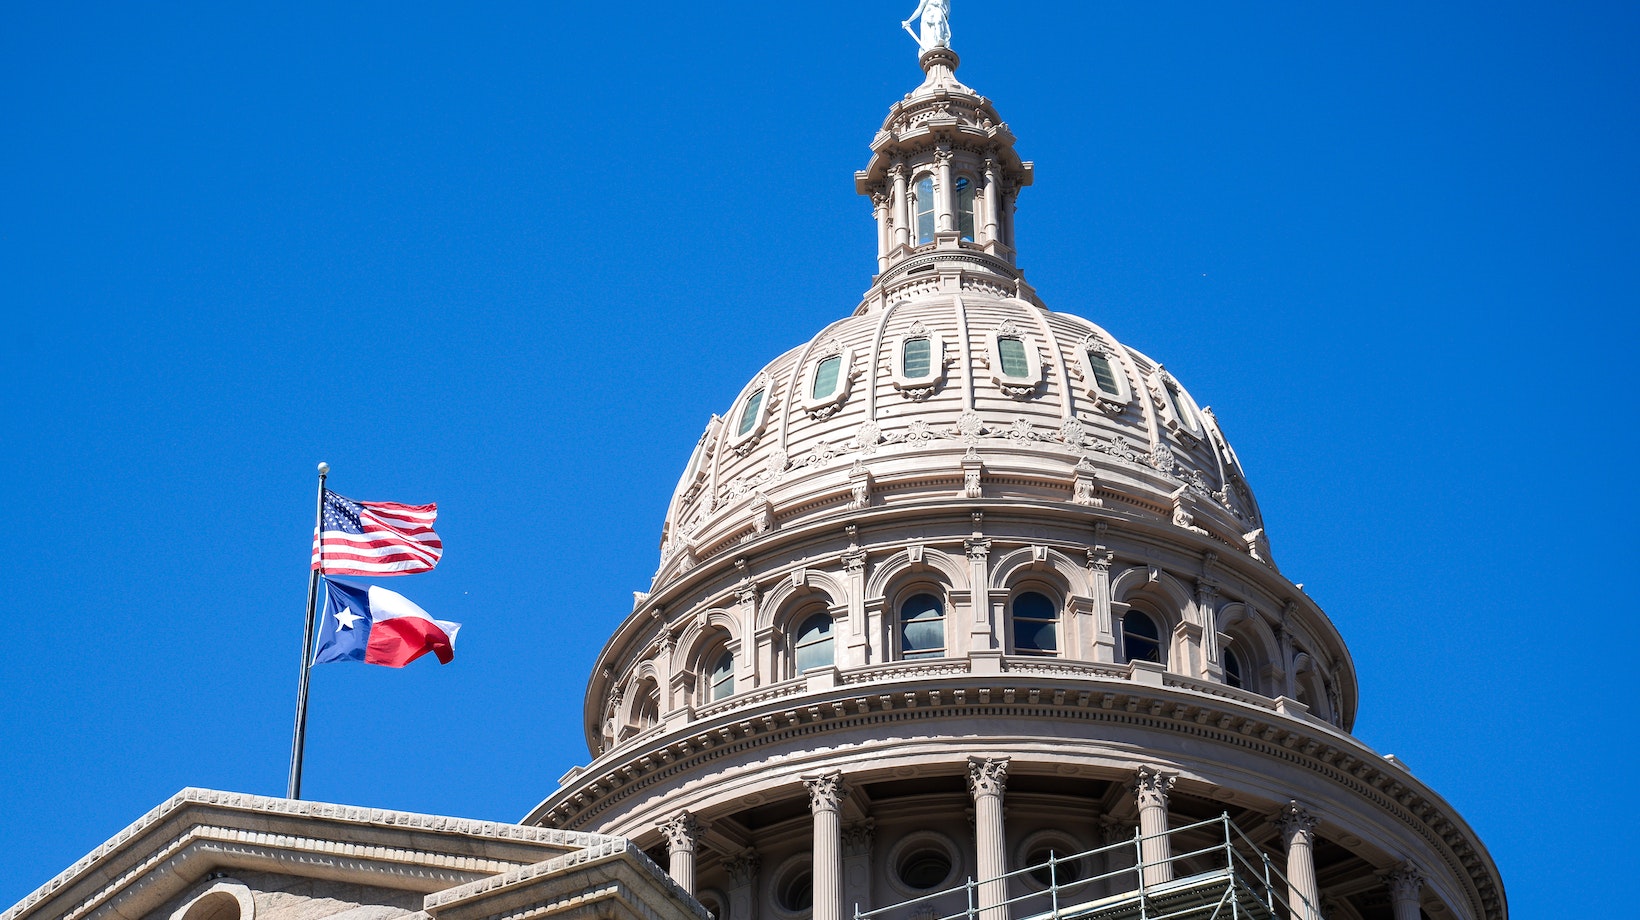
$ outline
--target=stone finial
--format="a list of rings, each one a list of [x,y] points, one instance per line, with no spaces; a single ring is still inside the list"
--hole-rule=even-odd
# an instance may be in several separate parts
[[[970,793],[976,798],[982,795],[1002,796],[1005,789],[1009,758],[983,758],[970,756],[968,760],[969,769],[968,782]]]
[[[1177,779],[1177,774],[1160,770],[1146,765],[1138,768],[1133,786],[1139,807],[1167,807],[1169,794]]]
[[[659,824],[658,828],[664,836],[669,852],[694,852],[703,828],[701,823],[690,811],[683,811]]]
[[[842,800],[848,796],[848,790],[843,780],[843,775],[839,770],[816,776],[804,776],[802,780],[809,793],[811,801],[811,811],[837,810]]]

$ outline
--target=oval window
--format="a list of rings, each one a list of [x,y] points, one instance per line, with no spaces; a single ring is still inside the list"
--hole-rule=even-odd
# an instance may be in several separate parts
[[[822,399],[830,397],[836,392],[842,363],[842,356],[832,356],[821,361],[815,371],[811,393],[813,399]]]
[[[1082,876],[1080,861],[1064,859],[1062,854],[1069,848],[1057,850],[1047,847],[1033,849],[1027,859],[1030,877],[1044,888],[1053,885],[1064,886],[1081,880]]]
[[[899,880],[909,888],[923,891],[932,889],[947,881],[953,869],[952,857],[940,847],[923,846],[915,849],[900,860],[897,870]]]
[[[764,397],[765,390],[760,389],[752,394],[747,400],[742,410],[736,433],[742,437],[750,433],[756,426]]]
[[[796,913],[809,910],[813,903],[813,890],[812,875],[809,869],[805,867],[788,875],[779,885],[777,895],[781,907],[789,912]]]
[[[1002,365],[1002,372],[1004,376],[1019,378],[1029,377],[1029,368],[1024,345],[1021,339],[1014,337],[1002,337],[997,340],[999,357]]]
[[[932,365],[932,352],[930,340],[925,337],[917,337],[906,340],[903,347],[902,375],[908,379],[916,380],[930,376]]]

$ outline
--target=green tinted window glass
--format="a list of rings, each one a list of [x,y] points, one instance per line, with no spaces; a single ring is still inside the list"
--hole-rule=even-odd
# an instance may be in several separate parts
[[[737,430],[738,435],[743,436],[752,431],[757,422],[765,392],[759,389],[746,402],[743,408]]]
[[[821,361],[816,370],[813,381],[812,394],[813,399],[823,399],[831,396],[836,392],[842,360],[841,356],[832,356]]]
[[[929,339],[920,337],[906,340],[903,350],[903,376],[909,379],[921,379],[929,376],[931,371],[931,345]]]
[[[1089,366],[1095,378],[1098,389],[1107,394],[1117,396],[1120,392],[1114,370],[1108,359],[1102,354],[1090,350],[1087,355]]]
[[[1020,339],[1011,337],[1003,337],[998,340],[998,350],[1002,365],[1002,372],[1004,376],[1022,378],[1029,376],[1029,368],[1023,343]]]

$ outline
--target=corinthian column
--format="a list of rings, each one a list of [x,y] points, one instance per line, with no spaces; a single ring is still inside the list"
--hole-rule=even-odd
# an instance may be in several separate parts
[[[1287,878],[1289,886],[1289,908],[1293,920],[1321,920],[1319,906],[1320,898],[1314,863],[1314,848],[1316,819],[1295,800],[1284,807],[1276,822],[1281,831],[1287,851]]]
[[[1142,883],[1146,886],[1164,883],[1173,879],[1167,812],[1169,792],[1176,781],[1176,774],[1164,772],[1148,766],[1141,766],[1138,770],[1134,787],[1139,815],[1140,853],[1143,870]]]
[[[1394,920],[1420,920],[1420,894],[1424,879],[1417,871],[1411,862],[1404,862],[1393,870],[1385,874],[1384,878],[1391,892]]]
[[[696,847],[702,828],[699,822],[691,812],[683,811],[658,826],[665,838],[669,855],[669,874],[675,882],[692,895],[696,892]]]
[[[813,845],[812,868],[813,890],[812,920],[842,920],[842,887],[840,802],[848,795],[840,771],[821,775],[804,777],[803,781],[810,795],[813,824]]]
[[[730,878],[728,916],[734,920],[758,920],[756,891],[760,860],[755,850],[747,849],[739,855],[726,860],[723,865]]]
[[[1006,841],[1003,814],[1003,799],[1009,758],[989,759],[970,756],[969,761],[969,786],[975,805],[976,854],[978,874],[981,880],[978,893],[981,920],[1007,920],[1006,881],[1000,878],[1007,873]]]

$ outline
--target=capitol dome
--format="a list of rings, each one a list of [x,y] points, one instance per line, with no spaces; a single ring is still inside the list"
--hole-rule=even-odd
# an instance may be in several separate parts
[[[720,920],[840,920],[849,904],[872,920],[949,916],[1001,920],[1045,910],[1037,895],[1080,899],[1079,918],[1165,907],[1156,897],[1249,898],[1242,915],[1365,920],[1507,916],[1496,867],[1462,817],[1400,763],[1352,737],[1359,685],[1345,641],[1320,607],[1275,567],[1254,493],[1220,424],[1169,371],[1086,318],[1049,309],[1016,264],[1014,204],[1034,173],[993,104],[956,79],[957,56],[938,42],[919,58],[926,79],[892,107],[855,182],[877,221],[876,271],[861,301],[817,334],[760,369],[699,438],[665,514],[657,573],[598,656],[583,703],[590,764],[572,769],[525,823],[633,838]],[[1262,882],[1235,874],[1236,859],[1262,861]],[[1079,880],[1061,887],[1059,853]]]

